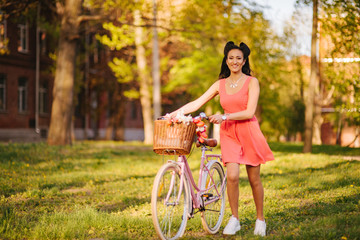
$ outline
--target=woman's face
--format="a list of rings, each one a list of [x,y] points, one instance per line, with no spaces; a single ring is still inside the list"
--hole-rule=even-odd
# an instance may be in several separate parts
[[[230,70],[230,71],[235,73],[241,71],[242,68],[245,63],[242,51],[238,49],[233,49],[229,51],[226,62]]]

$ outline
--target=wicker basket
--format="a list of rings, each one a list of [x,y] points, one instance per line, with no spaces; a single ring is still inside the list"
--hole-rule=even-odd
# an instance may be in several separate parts
[[[158,154],[165,155],[186,155],[190,153],[191,148],[194,138],[195,133],[196,125],[192,122],[188,124],[180,123],[174,123],[169,125],[167,120],[156,120],[154,126],[154,140],[153,151]]]

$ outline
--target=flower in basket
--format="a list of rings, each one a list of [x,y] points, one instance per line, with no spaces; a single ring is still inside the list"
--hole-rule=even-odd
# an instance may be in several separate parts
[[[167,120],[168,125],[172,125],[174,123],[183,123],[188,125],[192,122],[194,122],[196,125],[196,131],[198,138],[199,142],[203,143],[204,141],[204,139],[208,138],[207,134],[206,133],[207,125],[206,127],[204,120],[203,122],[199,116],[192,118],[192,116],[191,115],[185,116],[183,111],[181,109],[174,118],[171,118],[170,114],[168,112],[165,116],[166,121]]]
[[[181,109],[173,119],[172,117],[171,119],[170,114],[167,113],[165,116],[165,119],[167,119],[169,125],[171,125],[173,123],[183,123],[189,125],[193,120],[193,119],[191,115],[185,116],[183,111]]]
[[[197,126],[196,131],[198,138],[199,142],[202,143],[204,142],[204,139],[208,138],[207,133],[206,135],[206,130],[207,126],[205,124],[201,119],[200,117],[195,117],[193,120],[193,121],[196,125]]]

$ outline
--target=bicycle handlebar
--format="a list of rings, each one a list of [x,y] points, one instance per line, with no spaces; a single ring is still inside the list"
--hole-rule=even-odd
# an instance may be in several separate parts
[[[202,111],[199,115],[200,118],[203,119],[207,119],[208,121],[208,116],[203,112]]]
[[[215,139],[204,139],[203,138],[204,142],[200,143],[198,139],[196,142],[196,146],[198,147],[202,146],[215,147],[217,146],[217,140]],[[202,112],[197,116],[192,119],[199,118],[202,120],[204,119],[208,120],[209,119],[207,115],[203,112]],[[168,119],[164,116],[160,116],[162,117],[157,118],[157,120],[164,120]]]

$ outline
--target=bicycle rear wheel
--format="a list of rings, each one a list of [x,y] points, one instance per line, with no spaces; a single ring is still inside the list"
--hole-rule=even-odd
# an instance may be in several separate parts
[[[202,180],[202,184],[201,189],[209,189],[202,196],[204,203],[205,207],[205,211],[201,212],[202,223],[203,227],[208,233],[213,234],[217,233],[221,225],[223,219],[225,207],[225,185],[223,190],[222,188],[222,184],[224,180],[224,172],[222,167],[219,162],[210,162],[207,166],[210,171],[205,171]]]
[[[174,163],[167,163],[159,170],[155,178],[152,193],[151,202],[153,223],[157,233],[161,239],[176,239],[182,236],[186,228],[189,205],[189,198],[190,200],[188,185],[186,181],[184,181],[184,186],[182,190],[180,188],[180,169],[178,165]],[[178,202],[179,191],[181,191],[180,197]]]

